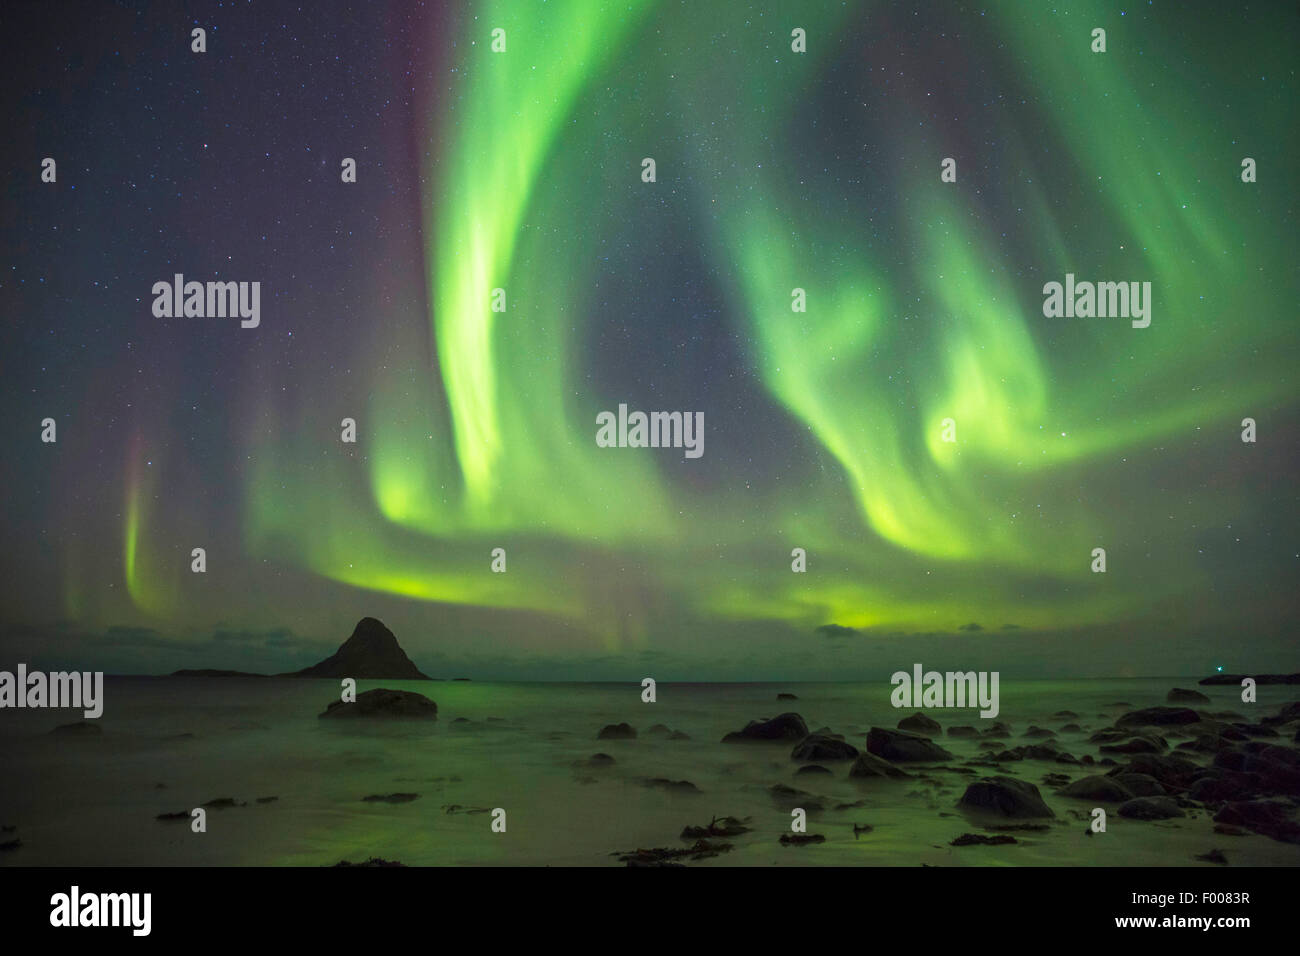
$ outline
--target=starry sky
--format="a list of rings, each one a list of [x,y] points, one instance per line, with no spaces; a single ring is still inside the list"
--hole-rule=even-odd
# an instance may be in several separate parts
[[[910,663],[1062,677],[1295,669],[1297,357],[1296,9],[1284,3],[724,3],[580,0],[454,3],[270,3],[5,5],[0,22],[10,72],[0,309],[3,387],[0,661],[156,674],[187,666],[283,671],[329,654],[362,615],[381,617],[426,672],[514,679],[846,679],[887,674]],[[706,452],[597,447],[596,415],[618,408],[703,412]],[[1151,327],[1116,318],[1044,318],[1043,285],[1077,278],[1152,283]],[[261,282],[261,325],[220,317],[155,318],[151,288],[181,272],[187,280]],[[1242,418],[1257,420],[1258,442],[1241,442]],[[192,28],[206,29],[207,53],[191,52]],[[1258,182],[1241,182],[1242,158],[1257,161]],[[45,156],[57,159],[57,182],[40,181]],[[191,572],[192,548],[206,549],[207,572]],[[792,29],[807,31],[807,53],[791,52]],[[1107,52],[1091,52],[1093,28],[1107,30]],[[491,572],[492,549],[506,549],[507,572]],[[792,572],[792,548],[807,550],[807,572]],[[1095,547],[1106,548],[1107,573],[1091,572]],[[57,421],[57,442],[40,441],[45,417]],[[957,182],[940,181],[945,157],[956,159]],[[807,312],[791,311],[792,289],[806,290]],[[357,421],[357,442],[339,440],[346,417]]]

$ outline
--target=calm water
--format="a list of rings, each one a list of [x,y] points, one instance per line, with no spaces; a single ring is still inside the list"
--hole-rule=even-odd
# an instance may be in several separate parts
[[[813,730],[828,726],[859,747],[870,725],[892,727],[909,712],[890,708],[887,684],[660,684],[657,704],[641,703],[639,685],[361,682],[359,691],[383,685],[425,693],[440,706],[437,723],[364,724],[316,719],[339,690],[335,681],[108,678],[101,737],[80,740],[47,734],[53,726],[80,718],[71,711],[5,711],[0,717],[0,824],[17,825],[23,847],[0,855],[0,865],[319,865],[378,856],[415,865],[621,865],[609,854],[644,847],[687,845],[677,837],[685,824],[706,825],[712,816],[752,817],[753,832],[733,839],[735,851],[691,865],[1016,865],[1194,865],[1193,856],[1220,846],[1234,865],[1300,863],[1300,848],[1259,836],[1225,837],[1213,834],[1209,815],[1161,823],[1127,821],[1112,812],[1105,837],[1087,837],[1071,809],[1086,813],[1093,803],[1055,796],[1040,780],[1049,771],[1081,776],[1091,771],[1034,760],[1007,765],[1011,772],[1038,785],[1061,821],[1045,833],[1020,835],[1020,845],[952,848],[946,843],[963,832],[980,831],[953,808],[969,778],[937,773],[938,781],[850,781],[846,763],[830,764],[835,776],[796,776],[789,745],[722,745],[720,737],[751,720],[794,709]],[[1074,710],[1086,732],[1059,735],[1060,744],[1077,756],[1098,751],[1084,742],[1088,732],[1113,723],[1119,700],[1141,707],[1162,703],[1170,686],[1190,686],[1185,679],[1003,683],[999,719],[1013,725],[1013,746],[1030,723],[1061,730],[1052,712]],[[791,820],[766,791],[780,782],[820,795],[826,804],[866,800],[864,807],[811,815],[808,830],[828,837],[824,845],[787,849],[776,842]],[[249,803],[244,807],[209,810],[207,834],[154,820],[158,813],[186,810],[223,796]],[[1262,687],[1254,720],[1300,695],[1296,687]],[[507,810],[507,833],[493,834],[488,814],[444,813],[451,804]],[[643,734],[637,741],[596,741],[603,724],[628,721]],[[1206,709],[1246,711],[1235,688],[1201,688],[1215,701]],[[679,795],[644,786],[641,777],[692,781],[703,794]],[[944,725],[982,723],[975,711],[927,710]],[[404,804],[363,803],[364,795],[415,791],[420,799]],[[658,722],[691,735],[688,742],[646,737],[645,730]],[[961,758],[977,755],[974,741],[944,737],[942,744]],[[595,770],[576,765],[598,751],[616,757],[613,767]],[[853,823],[871,824],[873,831],[854,840]],[[776,701],[778,691],[796,693],[798,701]]]

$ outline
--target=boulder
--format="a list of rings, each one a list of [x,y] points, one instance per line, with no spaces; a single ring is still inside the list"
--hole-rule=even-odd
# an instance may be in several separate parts
[[[779,715],[775,718],[750,721],[741,731],[729,733],[721,740],[725,742],[801,740],[810,735],[803,718],[799,714],[790,712]]]
[[[892,762],[939,761],[952,759],[953,755],[926,737],[901,731],[872,727],[867,735],[866,748],[869,752]]]
[[[1032,784],[1011,777],[994,776],[970,783],[957,806],[970,810],[994,813],[1004,817],[1021,818],[1055,817],[1054,813],[1043,800],[1037,787]]]
[[[1184,812],[1175,800],[1166,796],[1153,796],[1151,797],[1137,797],[1124,803],[1119,807],[1118,812],[1123,817],[1140,820],[1156,820],[1176,818],[1185,816]]]
[[[1161,796],[1166,794],[1166,790],[1157,779],[1145,773],[1125,772],[1116,774],[1114,778],[1122,784],[1135,796]]]
[[[1210,697],[1196,690],[1180,688],[1173,688],[1167,693],[1166,702],[1172,704],[1206,704],[1211,703]]]
[[[325,718],[426,719],[437,719],[437,704],[420,693],[382,688],[361,692],[354,702],[333,701],[318,717]]]
[[[857,748],[842,740],[830,736],[814,733],[801,740],[794,748],[791,754],[792,759],[803,762],[845,760],[850,760],[858,756]]]
[[[624,721],[623,723],[607,725],[598,732],[597,739],[635,739],[637,735],[636,729]]]
[[[871,753],[861,753],[850,768],[848,777],[858,779],[885,778],[900,779],[910,777],[911,775],[887,761]]]
[[[930,737],[942,735],[942,728],[939,723],[921,712],[918,712],[900,720],[897,725],[898,729]]]
[[[1157,706],[1129,712],[1123,715],[1116,721],[1116,726],[1120,728],[1147,726],[1161,726],[1182,725],[1199,722],[1201,718],[1197,712],[1188,708]]]
[[[1133,798],[1133,793],[1115,778],[1103,775],[1092,775],[1080,779],[1071,783],[1060,791],[1060,795],[1104,802],[1124,802]]]

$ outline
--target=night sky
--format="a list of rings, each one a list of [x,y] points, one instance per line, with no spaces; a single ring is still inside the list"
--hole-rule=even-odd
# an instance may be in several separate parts
[[[2,10],[7,158],[3,198],[0,662],[148,674],[189,666],[284,671],[328,655],[361,616],[381,617],[421,668],[438,676],[559,679],[854,679],[921,663],[1033,676],[1153,675],[1296,669],[1297,252],[1296,6],[1282,3],[759,3],[472,0],[454,4],[6,4]],[[596,446],[596,415],[628,409],[703,412],[705,453]],[[152,287],[179,272],[192,281],[261,282],[259,327],[228,317],[155,317]],[[1081,279],[1152,283],[1151,320],[1044,317],[1043,285]],[[207,53],[191,52],[192,28],[206,29]],[[807,572],[792,572],[792,548],[807,549]],[[1258,182],[1242,183],[1242,158],[1256,160]],[[807,53],[791,52],[792,29],[807,31]],[[505,548],[507,573],[491,572],[492,549]],[[41,182],[43,158],[57,160],[57,182]],[[1091,52],[1093,27],[1106,29],[1106,53]],[[190,571],[194,547],[206,549],[207,572]],[[1257,421],[1258,441],[1241,441],[1244,417]],[[956,182],[940,181],[944,158],[956,159]],[[492,289],[505,288],[506,312],[491,311]],[[40,440],[44,418],[56,420],[57,442]]]

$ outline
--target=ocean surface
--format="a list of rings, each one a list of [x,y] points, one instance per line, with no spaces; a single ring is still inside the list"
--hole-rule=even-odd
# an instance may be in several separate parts
[[[848,762],[826,763],[834,775],[796,775],[790,744],[721,744],[721,737],[755,719],[796,711],[813,731],[828,726],[860,749],[871,725],[892,728],[914,710],[891,707],[888,684],[659,684],[657,703],[642,703],[640,684],[555,684],[362,681],[357,690],[392,686],[429,695],[440,708],[437,722],[321,721],[317,716],[339,695],[337,680],[204,678],[107,678],[99,736],[50,734],[54,726],[80,720],[79,711],[7,710],[0,714],[0,821],[22,845],[0,854],[0,866],[165,865],[323,865],[379,857],[412,865],[622,865],[613,854],[651,847],[686,847],[681,830],[725,815],[748,819],[751,832],[728,839],[735,849],[688,866],[772,865],[1201,865],[1193,857],[1219,847],[1232,865],[1296,865],[1300,848],[1258,835],[1218,836],[1206,811],[1173,821],[1141,822],[1121,818],[1108,803],[1108,833],[1085,836],[1092,801],[1060,797],[1041,781],[1048,772],[1078,777],[1106,770],[1030,760],[1006,764],[1007,772],[1036,784],[1057,816],[1045,832],[1016,833],[1016,845],[951,847],[948,842],[964,832],[987,833],[954,806],[971,778],[942,770],[925,779],[860,783],[847,777]],[[1164,703],[1169,687],[1195,685],[1185,678],[1003,683],[998,719],[1012,725],[1008,747],[1027,742],[1021,735],[1032,724],[1053,729],[1062,748],[1078,756],[1099,753],[1085,738],[1123,713],[1122,701],[1139,708]],[[788,848],[777,841],[790,830],[790,813],[768,791],[776,783],[814,793],[829,809],[809,815],[808,832],[825,835],[824,844]],[[1254,721],[1300,696],[1300,688],[1264,686],[1255,705],[1243,704],[1235,687],[1201,687],[1214,702],[1199,709],[1235,711]],[[223,797],[245,805],[207,811],[207,833],[193,834],[187,821],[159,822],[156,815],[187,810]],[[988,726],[974,710],[928,709],[942,725]],[[636,740],[596,740],[602,726],[627,721],[641,733]],[[938,741],[962,760],[979,755],[977,741],[944,736]],[[691,781],[700,793],[678,793],[645,783],[654,778]],[[366,802],[364,796],[415,792],[419,798],[404,803]],[[645,735],[656,723],[690,735],[687,741]],[[1062,732],[1058,711],[1074,711],[1083,732]],[[505,809],[506,833],[493,833],[490,814],[467,811]],[[604,768],[584,764],[596,752],[614,757]],[[873,828],[855,838],[854,823]]]

